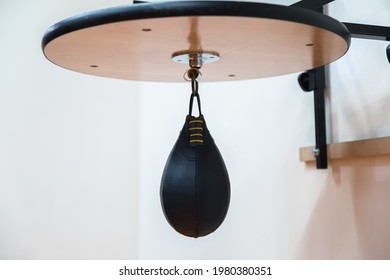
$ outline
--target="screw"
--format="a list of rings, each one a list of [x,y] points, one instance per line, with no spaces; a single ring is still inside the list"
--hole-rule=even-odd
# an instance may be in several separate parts
[[[312,150],[312,154],[315,158],[319,157],[320,153],[320,149],[318,148],[316,148]]]

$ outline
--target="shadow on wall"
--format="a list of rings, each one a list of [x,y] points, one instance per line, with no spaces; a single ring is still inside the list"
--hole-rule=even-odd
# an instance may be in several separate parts
[[[297,258],[302,259],[390,259],[390,157],[375,157],[371,158],[335,161],[330,163],[328,178],[308,221],[299,246]],[[308,169],[315,173],[315,165],[308,165]]]
[[[350,141],[358,139],[365,139],[375,137],[390,136],[390,114],[388,114],[388,109],[390,105],[390,90],[384,83],[389,80],[386,78],[377,82],[379,83],[363,81],[356,76],[353,80],[355,81],[353,85],[353,91],[348,91],[348,89],[343,87],[337,92],[328,94],[331,100],[332,119],[331,126],[332,142]],[[367,83],[374,88],[367,88]],[[340,97],[336,95],[342,93]],[[331,86],[331,81],[328,82]]]

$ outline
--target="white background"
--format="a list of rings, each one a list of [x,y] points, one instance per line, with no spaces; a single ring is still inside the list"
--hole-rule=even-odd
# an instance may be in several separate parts
[[[231,207],[223,225],[212,235],[197,240],[179,236],[165,221],[159,202],[159,185],[164,164],[180,130],[187,112],[190,89],[188,84],[143,83],[88,76],[59,68],[45,59],[40,48],[40,41],[46,29],[59,20],[85,11],[128,3],[128,1],[51,1],[1,0],[0,6],[0,259],[7,259],[316,259],[390,259],[390,158],[382,157],[331,162],[328,170],[316,170],[314,166],[298,162],[298,148],[314,144],[313,93],[303,93],[296,82],[297,74],[249,81],[200,84],[203,111],[210,130],[225,160],[230,176],[232,191]],[[328,142],[345,141],[390,135],[390,67],[385,54],[386,42],[354,39],[347,55],[331,65],[327,99],[329,113]],[[338,0],[329,5],[329,14],[342,21],[388,25],[390,21],[390,4],[387,0],[359,1]],[[295,1],[273,1],[273,3],[290,4]]]

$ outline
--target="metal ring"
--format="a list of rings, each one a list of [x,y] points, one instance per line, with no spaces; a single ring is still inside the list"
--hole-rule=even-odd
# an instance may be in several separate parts
[[[185,71],[185,73],[183,75],[183,79],[188,82],[191,82],[191,79],[187,78],[188,76],[188,71],[190,70]]]
[[[194,79],[198,81],[201,80],[202,74],[200,70],[195,68],[191,68],[187,70],[186,70],[184,74],[183,75],[183,79],[188,82],[191,82],[193,79],[190,78],[188,74],[189,71],[191,70],[195,70],[199,73],[198,74],[197,78]]]

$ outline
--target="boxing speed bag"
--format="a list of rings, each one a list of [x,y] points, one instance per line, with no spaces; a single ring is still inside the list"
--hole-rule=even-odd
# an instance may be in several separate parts
[[[230,184],[227,170],[222,157],[207,128],[206,123],[200,109],[200,102],[198,94],[197,96],[200,115],[197,117],[191,116],[193,95],[191,95],[190,112],[186,119],[177,141],[174,146],[168,158],[163,173],[160,190],[160,196],[162,208],[165,216],[170,225],[178,232],[186,236],[195,238],[207,235],[215,231],[225,219],[229,207],[230,199]]]

